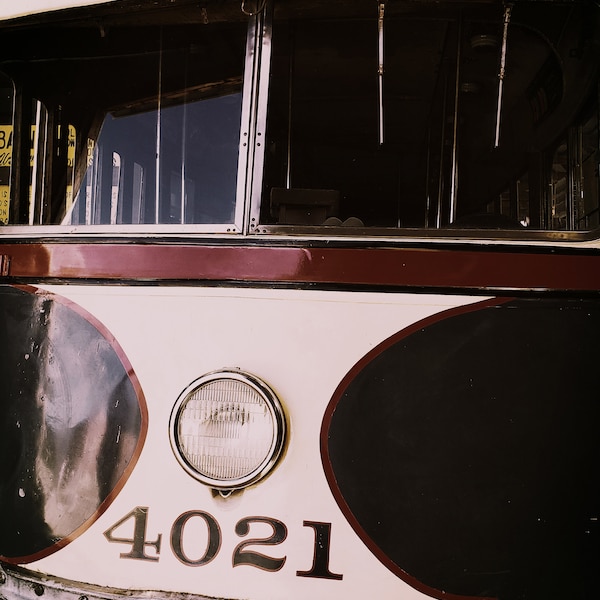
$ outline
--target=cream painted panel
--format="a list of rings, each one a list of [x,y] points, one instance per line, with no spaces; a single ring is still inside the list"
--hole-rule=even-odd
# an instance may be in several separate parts
[[[358,600],[370,595],[397,600],[424,597],[387,570],[360,541],[342,515],[328,487],[320,460],[319,435],[324,410],[342,378],[360,358],[385,339],[416,321],[452,307],[480,301],[481,297],[220,288],[114,287],[55,286],[45,288],[73,300],[100,320],[114,335],[128,357],[144,389],[149,411],[149,428],[147,442],[132,476],[111,506],[89,530],[59,552],[29,566],[53,575],[118,588],[170,590],[230,598],[305,600],[325,600],[335,596]],[[227,499],[214,496],[211,491],[182,471],[169,446],[168,423],[171,409],[182,390],[198,376],[223,367],[236,367],[262,378],[276,391],[287,413],[291,430],[286,453],[269,478]],[[169,540],[174,519],[189,510],[203,510],[215,517],[221,529],[222,545],[213,562],[199,567],[186,566],[174,556]],[[244,539],[235,535],[235,523],[246,516],[270,516],[287,524],[288,537],[281,545],[252,548],[275,558],[286,557],[285,565],[275,573],[248,566],[232,566],[233,549]],[[130,551],[131,545],[108,542],[103,533],[138,505],[149,508],[146,540],[153,541],[162,533],[162,544],[158,561],[122,559],[119,555]],[[343,574],[342,581],[298,577],[295,572],[311,569],[315,536],[312,528],[303,526],[304,520],[331,523],[330,571]],[[190,558],[201,558],[206,547],[206,528],[200,518],[193,518],[185,530],[184,549]],[[255,524],[247,537],[261,537],[271,534],[267,526]],[[133,520],[128,521],[119,533],[125,537],[133,535]]]
[[[92,5],[111,2],[116,0],[0,0],[0,19],[8,19],[23,16],[30,14],[40,13],[63,9]]]

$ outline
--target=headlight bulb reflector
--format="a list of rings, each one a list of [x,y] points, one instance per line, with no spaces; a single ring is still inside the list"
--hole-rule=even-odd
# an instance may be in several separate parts
[[[285,436],[285,420],[281,406],[274,392],[261,380],[247,373],[225,370],[206,375],[193,382],[178,398],[171,415],[170,430],[171,444],[178,461],[191,476],[216,489],[237,489],[254,483],[266,475],[275,464],[282,450]]]

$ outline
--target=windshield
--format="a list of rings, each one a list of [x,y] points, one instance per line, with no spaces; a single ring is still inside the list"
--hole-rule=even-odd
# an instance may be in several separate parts
[[[299,9],[284,3],[276,4],[273,31],[273,52],[261,221],[269,231],[269,225],[348,225],[375,228],[483,228],[563,230],[589,230],[598,226],[598,115],[597,94],[598,54],[598,10],[592,3],[522,2],[506,5],[500,2],[388,2],[324,3],[319,7]]]
[[[600,63],[600,10],[594,1],[494,1],[369,0],[316,2],[259,2],[255,15],[232,2],[217,2],[204,9],[187,2],[168,10],[104,8],[97,18],[81,12],[76,19],[33,20],[23,27],[4,23],[0,77],[0,221],[4,225],[61,225],[73,232],[91,226],[175,226],[184,231],[218,232],[331,234],[374,235],[402,235],[409,230],[451,232],[478,229],[510,230],[512,236],[527,236],[529,232],[594,232],[600,225],[598,71]]]

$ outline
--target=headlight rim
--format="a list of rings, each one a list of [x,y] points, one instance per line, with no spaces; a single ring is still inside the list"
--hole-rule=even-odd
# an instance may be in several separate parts
[[[179,464],[191,477],[212,489],[220,491],[233,491],[243,489],[259,482],[269,475],[282,456],[287,439],[288,428],[286,415],[278,396],[266,382],[257,376],[243,370],[235,368],[223,368],[203,374],[190,383],[179,395],[171,411],[169,422],[169,436],[171,448]],[[271,415],[273,423],[273,438],[267,454],[257,467],[244,476],[225,480],[212,477],[201,472],[187,459],[179,441],[178,428],[179,420],[189,398],[203,386],[218,380],[232,380],[246,384],[261,396]]]

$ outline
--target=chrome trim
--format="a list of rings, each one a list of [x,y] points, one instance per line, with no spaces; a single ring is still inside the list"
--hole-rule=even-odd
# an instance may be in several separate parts
[[[17,567],[10,567],[1,563],[0,568],[0,600],[37,600],[41,597],[47,600],[148,600],[152,599],[169,600],[214,600],[212,597],[196,594],[150,590],[135,590],[98,586],[72,580],[57,578]]]
[[[527,229],[485,229],[449,227],[441,228],[432,228],[356,227],[295,225],[261,224],[256,229],[255,234],[279,236],[288,236],[298,240],[343,239],[354,242],[370,242],[387,240],[392,243],[402,244],[413,241],[425,239],[429,242],[444,243],[451,242],[457,239],[478,244],[490,240],[520,244],[540,241],[549,246],[557,242],[571,242],[575,248],[586,242],[600,241],[600,229],[586,231],[570,231]]]
[[[172,450],[181,467],[193,478],[214,489],[222,491],[242,489],[258,482],[270,473],[280,458],[284,447],[287,435],[287,426],[285,414],[278,398],[274,391],[261,379],[249,373],[236,369],[223,369],[203,375],[187,386],[179,396],[172,410],[169,421],[169,437]],[[262,398],[270,413],[273,421],[273,439],[267,454],[258,466],[245,475],[233,479],[217,479],[203,473],[189,463],[180,447],[179,437],[177,432],[180,415],[187,402],[199,389],[208,384],[220,380],[238,381],[251,388]]]
[[[23,225],[12,225],[2,226],[0,230],[0,239],[21,236],[31,239],[42,238],[50,236],[59,236],[64,242],[75,236],[97,236],[102,235],[112,237],[123,235],[143,237],[152,237],[173,234],[219,234],[226,235],[240,232],[239,228],[233,223],[217,224],[145,224],[135,225],[131,224],[119,225],[39,225],[35,226]]]
[[[267,109],[271,55],[273,2],[267,0],[265,8],[257,17],[257,27],[256,50],[254,67],[255,85],[253,97],[254,105],[253,109],[255,129],[250,140],[253,146],[252,151],[253,160],[248,171],[248,187],[249,195],[246,199],[248,215],[247,224],[244,233],[254,232],[259,223],[261,199],[262,195],[262,182],[266,136]]]
[[[248,24],[242,94],[242,109],[240,131],[236,196],[235,222],[239,231],[244,232],[248,229],[245,225],[248,221],[247,206],[251,181],[250,167],[253,161],[253,144],[249,143],[254,137],[254,121],[253,110],[255,94],[255,66],[257,27],[258,16],[250,16]]]
[[[576,249],[600,248],[600,230],[583,231],[535,230],[531,229],[515,230],[440,229],[434,228],[425,229],[384,227],[362,228],[268,224],[257,226],[255,232],[248,235],[238,235],[234,229],[226,232],[203,231],[192,226],[184,230],[177,228],[169,231],[164,229],[147,231],[119,229],[91,231],[92,227],[67,232],[45,227],[12,229],[0,228],[0,244],[29,243],[59,243],[64,244],[91,243],[150,243],[157,244],[173,242],[179,244],[198,245],[217,242],[221,243],[245,245],[280,243],[289,243],[293,245],[330,243],[337,241],[360,246],[383,244],[401,247],[427,242],[433,246],[458,243],[473,245],[485,245],[492,243],[504,246],[534,246],[548,249],[558,246]],[[11,260],[10,254],[5,254],[5,263]]]

